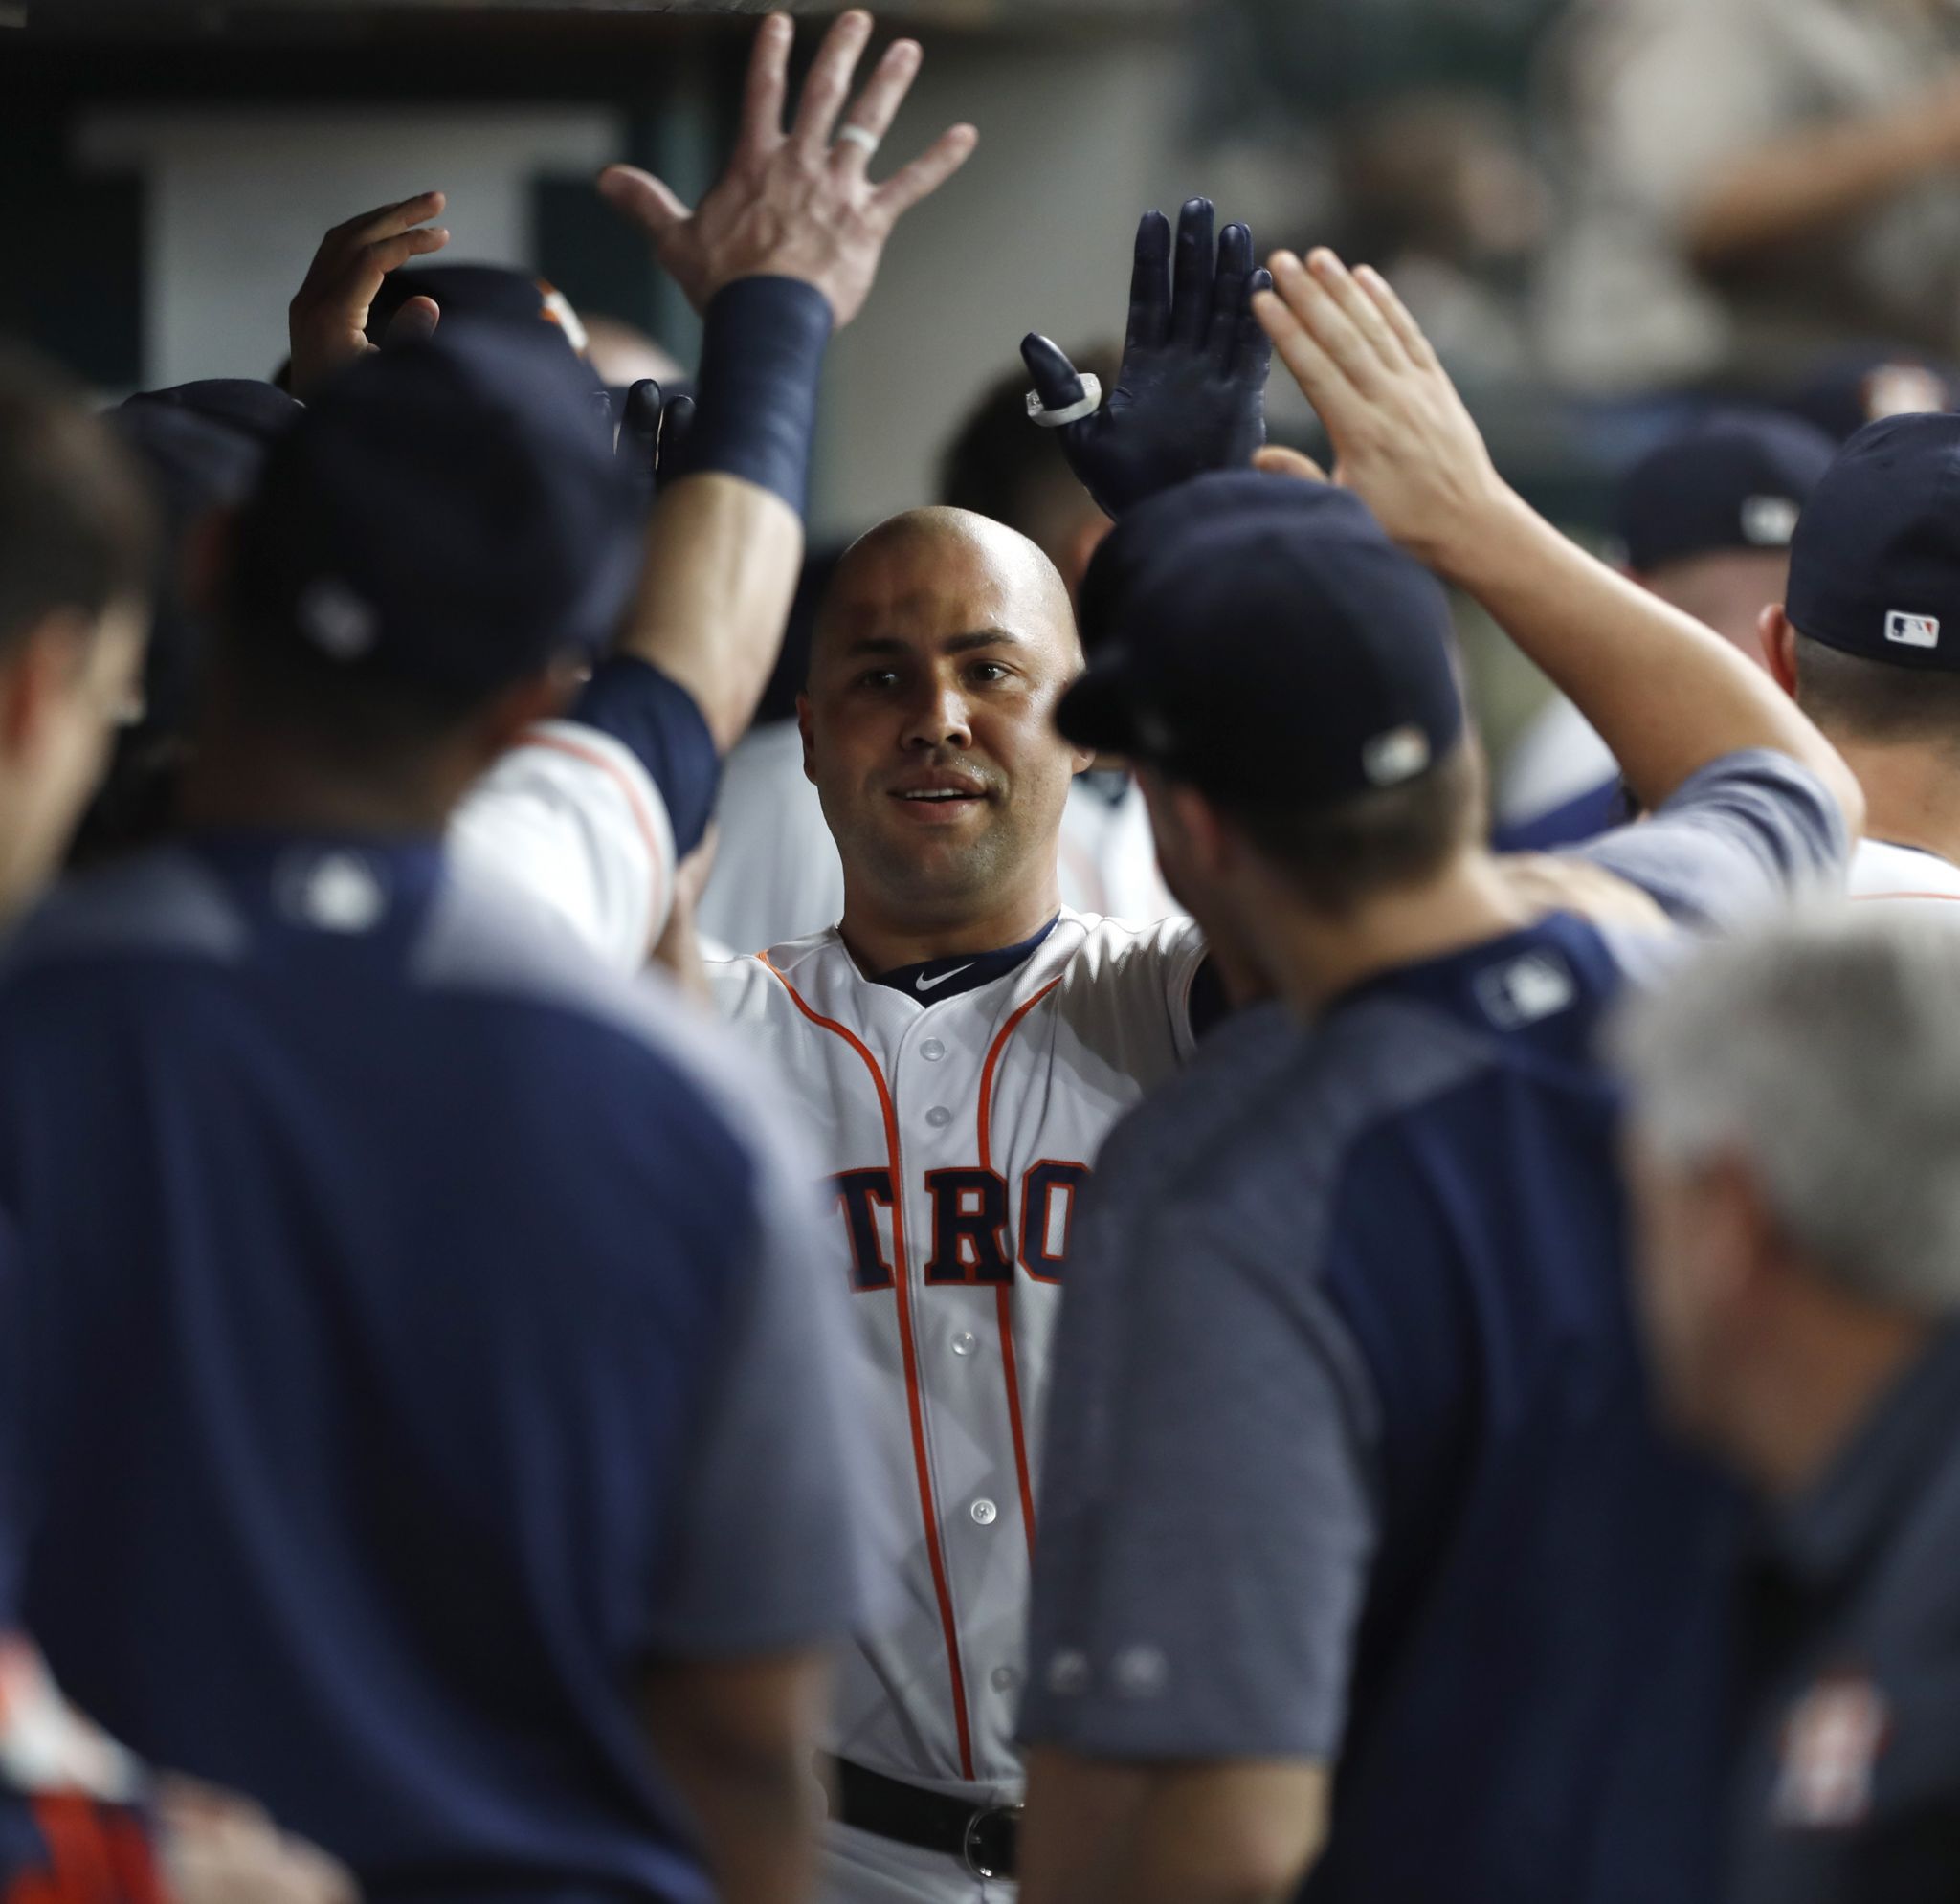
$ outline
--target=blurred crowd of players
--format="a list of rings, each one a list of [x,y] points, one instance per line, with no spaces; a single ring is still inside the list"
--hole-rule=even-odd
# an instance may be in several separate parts
[[[947,440],[936,495],[844,548],[805,549],[802,515],[824,347],[869,296],[886,239],[974,149],[971,127],[872,173],[921,52],[843,14],[791,98],[788,21],[762,24],[729,166],[697,208],[624,166],[599,185],[704,317],[696,371],[514,270],[442,260],[439,191],[358,215],[323,237],[278,372],[142,393],[106,412],[22,350],[0,373],[0,1868],[4,1900],[1935,1900],[1960,1890],[1960,1715],[1949,1555],[1960,1514],[1960,26],[1936,0],[1588,0],[1555,40],[1569,150],[1559,218],[1537,224],[1505,131],[1458,103],[1414,100],[1348,142],[1347,197],[1382,270],[1255,246],[1201,199],[1140,226],[1125,334],[1066,355],[1032,334]],[[1582,550],[1510,487],[1459,393],[1549,370],[1615,473],[1615,563]],[[1467,705],[1453,613],[1474,605],[1558,691],[1493,775]],[[1265,441],[1271,355],[1315,413],[1314,455]],[[1504,292],[1520,245],[1543,251],[1531,304]]]

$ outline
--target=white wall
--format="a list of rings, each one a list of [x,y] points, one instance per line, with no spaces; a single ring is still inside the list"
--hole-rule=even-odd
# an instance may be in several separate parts
[[[446,255],[472,261],[528,263],[531,243],[529,184],[540,171],[593,171],[622,148],[620,117],[606,109],[459,108],[444,107],[239,110],[194,107],[93,111],[79,122],[77,158],[82,167],[140,171],[145,179],[145,384],[154,387],[212,376],[268,376],[286,353],[285,310],[324,231],[351,215],[424,189],[442,188],[450,197],[442,219],[453,234]]]

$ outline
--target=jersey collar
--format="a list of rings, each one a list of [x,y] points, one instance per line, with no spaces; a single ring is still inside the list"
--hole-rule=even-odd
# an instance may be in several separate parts
[[[873,983],[902,992],[925,1007],[946,998],[960,995],[991,984],[1018,968],[1043,944],[1058,921],[1058,914],[1028,939],[1013,945],[987,952],[960,954],[910,964],[873,976]]]

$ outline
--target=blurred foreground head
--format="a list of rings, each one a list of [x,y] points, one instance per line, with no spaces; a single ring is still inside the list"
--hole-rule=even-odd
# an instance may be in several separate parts
[[[1720,1448],[1762,1483],[1781,1490],[1800,1484],[1868,1385],[1960,1310],[1960,933],[1945,922],[1876,908],[1843,907],[1706,949],[1663,989],[1630,1006],[1616,1032],[1616,1052],[1633,1090],[1631,1161],[1640,1224],[1640,1297],[1664,1404],[1679,1426]]]
[[[403,824],[439,824],[437,787],[467,778],[524,722],[550,709],[614,632],[637,574],[639,508],[591,401],[592,377],[548,330],[453,321],[420,343],[375,353],[336,377],[268,455],[258,485],[239,515],[221,592],[206,738],[229,758],[300,762],[326,780],[366,783],[385,806],[388,788],[420,788]]]
[[[83,411],[78,392],[48,366],[20,354],[0,357],[0,911],[14,912],[51,873],[102,771],[115,727],[140,704],[140,682],[157,530],[140,473],[104,425]]]

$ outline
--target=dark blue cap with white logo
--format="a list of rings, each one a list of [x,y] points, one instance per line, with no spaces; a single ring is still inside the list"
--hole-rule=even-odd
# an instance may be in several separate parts
[[[1091,665],[1059,704],[1059,729],[1073,743],[1149,764],[1225,801],[1254,799],[1300,809],[1393,786],[1420,776],[1456,745],[1465,727],[1448,604],[1436,579],[1393,545],[1358,497],[1333,487],[1246,471],[1208,476],[1164,492],[1128,513],[1099,548],[1080,590],[1081,631]]]
[[[1788,550],[1802,507],[1831,463],[1836,446],[1820,431],[1801,421],[1769,412],[1723,411],[1652,450],[1623,477],[1618,498],[1618,527],[1632,570],[1648,574],[1668,565],[1715,552]]]
[[[1806,507],[1794,540],[1786,609],[1799,633],[1831,648],[1899,667],[1941,671],[1960,670],[1960,415],[1921,413],[1894,416],[1870,425],[1846,443]]]
[[[262,639],[298,639],[339,667],[460,691],[493,691],[568,654],[594,654],[614,634],[639,569],[641,506],[613,454],[594,375],[547,328],[448,321],[425,343],[372,353],[334,379],[269,453],[262,476],[240,520],[232,608],[245,632]]]

